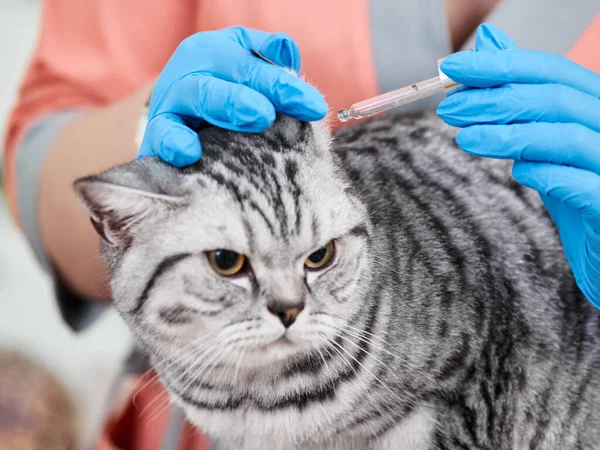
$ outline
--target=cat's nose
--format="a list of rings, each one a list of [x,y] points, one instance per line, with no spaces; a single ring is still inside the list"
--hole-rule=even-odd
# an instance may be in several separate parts
[[[304,303],[302,302],[295,303],[285,302],[270,302],[267,306],[268,311],[272,314],[278,317],[285,328],[289,328],[295,321],[297,317],[304,308]]]

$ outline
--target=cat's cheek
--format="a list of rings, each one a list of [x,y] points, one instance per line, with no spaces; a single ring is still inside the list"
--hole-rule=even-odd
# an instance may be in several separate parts
[[[159,308],[161,309],[149,311],[145,319],[144,328],[151,330],[151,334],[154,338],[166,344],[172,340],[179,342],[196,340],[214,333],[220,325],[203,317],[199,316],[192,310],[179,310],[179,308]]]
[[[337,266],[333,268],[327,273],[323,273],[311,280],[307,276],[307,282],[311,288],[313,298],[315,305],[315,309],[321,309],[324,307],[328,310],[342,304],[342,308],[346,308],[346,304],[355,298],[360,297],[362,272],[356,263],[349,264],[345,261],[341,261]]]

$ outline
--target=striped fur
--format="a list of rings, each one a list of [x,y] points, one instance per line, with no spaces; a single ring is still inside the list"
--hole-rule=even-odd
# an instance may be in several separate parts
[[[240,450],[372,449],[376,450],[491,449],[596,449],[600,440],[600,316],[578,290],[561,249],[560,238],[536,194],[511,181],[510,162],[472,158],[455,148],[453,132],[432,114],[378,118],[340,131],[332,143],[323,124],[304,124],[282,116],[263,134],[240,134],[208,127],[199,131],[205,154],[197,165],[178,170],[153,159],[144,159],[77,182],[77,190],[105,241],[102,249],[110,270],[114,304],[145,347],[172,398],[197,426]],[[226,280],[211,269],[203,252],[221,247],[248,255],[251,271]],[[287,332],[288,343],[276,342],[286,331],[265,306],[269,298],[302,298],[307,306]],[[320,274],[303,270],[303,259],[331,239],[337,239],[334,264]]]

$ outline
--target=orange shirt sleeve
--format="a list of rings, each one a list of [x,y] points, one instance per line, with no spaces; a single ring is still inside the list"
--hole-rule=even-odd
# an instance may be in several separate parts
[[[194,18],[195,0],[181,0],[170,2],[136,0],[120,1],[88,0],[45,0],[41,12],[41,27],[37,43],[21,86],[16,104],[9,115],[4,145],[4,160],[5,182],[13,212],[15,211],[14,172],[15,151],[21,138],[28,127],[37,119],[50,112],[77,107],[95,107],[116,101],[131,93],[158,74],[181,40],[194,32]]]
[[[600,74],[600,12],[590,24],[586,30],[571,49],[567,55],[571,59],[581,65],[599,74]]]

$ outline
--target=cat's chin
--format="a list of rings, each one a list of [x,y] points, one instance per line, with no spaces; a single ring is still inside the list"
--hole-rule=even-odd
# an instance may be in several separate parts
[[[291,359],[295,359],[308,352],[311,348],[311,344],[304,342],[296,342],[286,336],[283,336],[271,343],[255,347],[244,354],[244,363],[246,367],[254,369],[273,366],[282,363],[287,363]]]

